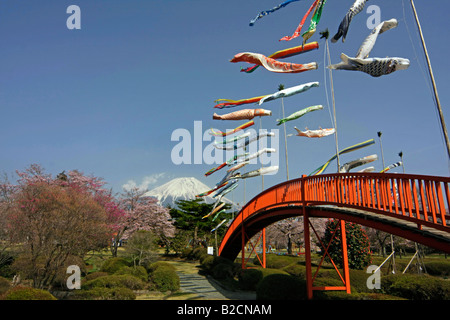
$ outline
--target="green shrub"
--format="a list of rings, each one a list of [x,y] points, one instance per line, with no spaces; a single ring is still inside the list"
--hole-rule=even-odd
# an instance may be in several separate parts
[[[199,261],[203,270],[207,271],[205,272],[210,272],[212,269],[216,264],[216,260],[214,256],[210,255],[204,255]]]
[[[449,278],[450,276],[450,262],[449,262],[445,260],[443,261],[434,261],[426,262],[425,265],[426,270],[429,275],[441,277],[445,278]]]
[[[283,268],[282,270],[290,274],[291,275],[296,276],[300,278],[305,278],[306,276],[306,267],[297,263],[293,263]]]
[[[148,274],[146,269],[142,266],[138,266],[136,267],[123,267],[116,272],[115,274],[119,275],[123,275],[126,274],[131,275],[143,281],[144,282],[146,282],[148,278]]]
[[[260,269],[263,275],[263,278],[273,274],[277,274],[290,275],[287,272],[279,269],[267,268],[263,268],[265,269]]]
[[[104,262],[102,266],[100,271],[106,272],[110,274],[114,274],[115,273],[123,267],[130,266],[130,263],[126,260],[123,258],[115,257],[109,259]]]
[[[241,289],[246,290],[256,290],[256,288],[258,284],[263,278],[263,272],[259,269],[244,269],[239,273],[239,277],[238,278]]]
[[[153,272],[159,268],[163,268],[170,269],[174,271],[175,271],[176,268],[171,264],[167,262],[162,261],[158,261],[150,264],[146,266],[146,269],[149,274],[153,273]]]
[[[209,274],[213,275],[213,270],[216,266],[220,264],[229,265],[231,271],[234,275],[236,269],[235,264],[234,262],[228,259],[218,256],[204,255],[200,260],[201,266],[203,270],[204,271]],[[225,267],[219,267],[222,268],[227,268]]]
[[[158,291],[162,292],[171,291],[173,292],[179,290],[180,286],[180,280],[177,274],[174,269],[163,267],[159,267],[153,271],[150,275],[149,279]]]
[[[109,288],[122,287],[128,288],[132,290],[141,290],[145,288],[145,284],[139,279],[131,275],[107,275],[109,276],[104,276],[91,280],[87,281],[82,285],[82,289],[86,289],[88,290],[97,287]]]
[[[9,280],[0,276],[0,295],[4,294],[6,292],[11,288],[11,284]]]
[[[136,296],[134,292],[130,289],[122,287],[109,288],[99,287],[95,287],[88,290],[75,290],[72,295],[71,300],[135,300]]]
[[[302,300],[307,299],[306,285],[305,281],[299,278],[292,276],[284,274],[272,274],[263,278],[256,288],[256,292],[257,300]]]
[[[58,269],[55,277],[51,283],[52,290],[67,290],[67,279],[71,275],[67,273],[67,268],[72,265],[76,265],[80,268],[81,276],[85,275],[87,270],[86,265],[82,258],[73,255],[69,255],[63,265],[61,265]]]
[[[353,294],[347,294],[346,291],[339,290],[335,291],[331,291],[315,291],[314,294],[314,298],[318,300],[359,300],[364,298],[358,293],[354,292],[351,293]],[[369,300],[369,298],[366,299]]]
[[[100,277],[107,276],[110,274],[106,272],[96,271],[98,272],[94,272],[87,275],[86,276],[84,279],[86,281],[94,280],[95,279]]]
[[[402,274],[400,275],[392,275],[386,276],[381,278],[382,291],[388,294],[405,298],[411,300],[450,300],[450,284],[448,281],[439,279],[426,275],[420,275]]]
[[[221,262],[217,264],[212,268],[211,272],[212,276],[216,279],[222,280],[223,279],[229,279],[234,277],[234,266],[230,264]]]
[[[360,293],[361,298],[364,300],[407,300],[403,298],[390,295],[378,293]]]
[[[203,247],[197,247],[195,248],[186,248],[182,251],[181,256],[183,258],[189,260],[200,260],[201,257],[207,254],[207,249]]]
[[[207,254],[207,249],[203,247],[198,247],[194,249],[193,250],[191,253],[191,258],[189,259],[196,260],[200,260],[200,259],[203,255]]]
[[[354,289],[358,291],[358,292],[375,293],[380,293],[381,291],[382,290],[373,289],[369,289],[367,286],[367,279],[372,275],[363,270],[354,270],[350,269],[349,271],[350,275],[350,281],[352,289],[352,293]]]
[[[5,300],[58,300],[49,292],[44,290],[27,287],[18,286],[13,288],[12,288],[6,292],[5,296]]]
[[[180,257],[184,259],[189,259],[189,257],[190,257],[193,250],[192,248],[188,247],[186,248],[184,248],[181,253]]]

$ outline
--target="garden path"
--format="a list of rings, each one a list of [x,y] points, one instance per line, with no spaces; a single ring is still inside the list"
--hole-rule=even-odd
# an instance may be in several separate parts
[[[180,278],[180,291],[187,293],[194,294],[187,299],[191,300],[255,300],[257,295],[253,292],[241,291],[231,291],[226,289],[215,280],[210,277],[199,274],[198,263],[179,260],[167,260],[176,267],[176,271]]]

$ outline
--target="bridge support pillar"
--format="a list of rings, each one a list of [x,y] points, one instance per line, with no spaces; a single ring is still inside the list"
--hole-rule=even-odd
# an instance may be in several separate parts
[[[303,209],[304,232],[304,236],[306,271],[306,275],[307,295],[308,299],[313,299],[313,291],[322,290],[326,291],[331,290],[344,290],[347,294],[351,294],[348,257],[347,244],[345,225],[345,221],[341,220],[335,229],[340,228],[341,234],[343,274],[342,276],[330,256],[331,261],[343,283],[343,286],[336,286],[314,287],[314,281],[320,269],[322,263],[326,255],[328,255],[328,251],[329,243],[326,247],[322,244],[324,251],[325,251],[314,275],[312,274],[311,253],[311,243],[310,224],[309,215],[305,206]],[[317,234],[312,225],[311,225],[315,233]],[[333,241],[334,236],[330,242]]]
[[[309,216],[307,212],[303,206],[303,212],[304,234],[305,257],[306,265],[306,276],[307,292],[307,296],[310,301],[313,297],[313,283],[311,263],[311,250],[310,237],[309,220]]]
[[[266,268],[266,230],[264,227],[254,245],[251,240],[246,234],[244,225],[242,225],[242,229],[241,238],[242,242],[241,255],[241,265],[242,269],[246,269],[246,265],[252,254],[255,253],[255,254],[263,268]],[[257,251],[257,246],[260,241],[262,242],[261,247],[262,248],[261,257]],[[252,247],[247,254],[246,246],[248,244]]]
[[[351,293],[350,284],[349,265],[348,260],[347,241],[345,225],[345,221],[344,220],[340,220],[341,235],[342,253],[343,266],[344,278],[345,289],[348,294],[350,294]]]

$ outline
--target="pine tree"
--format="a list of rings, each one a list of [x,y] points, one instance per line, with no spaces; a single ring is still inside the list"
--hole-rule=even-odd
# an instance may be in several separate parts
[[[170,214],[175,221],[174,225],[178,229],[192,232],[192,245],[195,247],[200,243],[201,239],[208,240],[211,234],[211,230],[217,226],[224,218],[229,218],[230,214],[228,213],[223,213],[215,219],[215,214],[203,219],[203,217],[209,214],[213,210],[214,204],[206,204],[203,199],[195,199],[193,200],[180,200],[176,202],[177,208],[173,208],[170,210]],[[225,227],[218,229],[218,236],[222,236],[222,235],[226,229]],[[229,209],[228,203],[224,208]]]

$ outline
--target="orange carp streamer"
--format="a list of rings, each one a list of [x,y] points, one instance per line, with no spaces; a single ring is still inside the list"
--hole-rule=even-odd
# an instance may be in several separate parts
[[[278,51],[268,56],[268,58],[277,59],[281,59],[290,57],[311,51],[319,48],[319,46],[318,42],[313,42],[309,43],[306,43],[306,44],[290,48]],[[251,73],[257,69],[260,66],[256,64],[252,66],[247,68],[241,68],[241,72]]]
[[[213,119],[216,120],[243,120],[245,119],[250,120],[258,116],[269,116],[273,113],[269,110],[261,109],[244,109],[242,110],[241,110],[230,113],[223,115],[219,115],[215,113],[213,115]]]
[[[261,54],[248,52],[244,52],[236,55],[229,61],[234,63],[239,62],[246,62],[263,66],[263,67],[269,71],[279,73],[299,73],[310,70],[314,70],[318,68],[317,62],[313,62],[305,64],[299,64],[283,62],[278,61],[272,58],[269,58]]]

